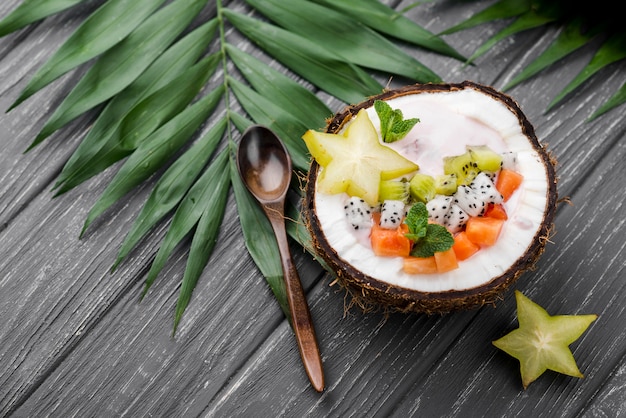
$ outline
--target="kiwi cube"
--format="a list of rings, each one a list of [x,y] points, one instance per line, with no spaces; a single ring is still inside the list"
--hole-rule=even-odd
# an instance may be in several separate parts
[[[381,180],[379,184],[379,202],[381,203],[387,200],[399,200],[407,203],[409,199],[409,184],[407,180],[403,179],[401,180]]]
[[[414,200],[425,203],[434,198],[436,194],[435,185],[435,181],[434,177],[426,174],[420,173],[416,173],[410,181],[409,186],[410,195]]]
[[[444,174],[448,175],[452,174],[456,175],[457,181],[457,186],[464,185],[469,185],[480,171],[476,163],[472,160],[472,156],[469,151],[468,151],[463,154],[452,156],[447,156],[443,158],[443,162]]]
[[[442,175],[435,176],[435,190],[436,194],[444,195],[448,196],[452,195],[456,192],[457,188],[457,179],[456,174],[444,174]]]
[[[502,156],[494,151],[489,147],[485,145],[480,145],[476,146],[468,146],[467,149],[471,157],[472,161],[474,161],[480,171],[496,172],[500,169],[502,162]]]

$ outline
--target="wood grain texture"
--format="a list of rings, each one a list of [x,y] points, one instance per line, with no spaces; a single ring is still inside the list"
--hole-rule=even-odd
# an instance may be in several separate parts
[[[309,256],[293,245],[292,251],[306,290],[321,347],[328,389],[320,395],[311,388],[301,365],[292,331],[264,281],[245,250],[232,197],[210,267],[204,271],[175,338],[171,336],[173,313],[186,259],[187,246],[177,249],[144,300],[138,301],[146,272],[168,225],[159,224],[113,275],[108,272],[118,249],[153,184],[153,179],[104,214],[80,241],[77,237],[87,213],[114,175],[114,168],[54,200],[49,191],[57,174],[90,125],[95,113],[83,116],[24,156],[23,152],[54,107],[77,80],[83,68],[64,76],[11,112],[0,116],[0,311],[0,416],[30,417],[207,416],[361,417],[366,416],[621,416],[626,414],[626,335],[624,325],[626,233],[623,185],[626,123],[619,108],[590,123],[585,119],[623,83],[624,63],[602,72],[550,113],[543,113],[547,105],[592,56],[588,49],[510,91],[559,162],[559,193],[572,201],[560,205],[556,220],[556,233],[534,272],[527,272],[515,286],[553,314],[596,313],[600,317],[572,348],[585,379],[576,379],[549,372],[523,391],[516,361],[490,344],[517,325],[512,291],[495,307],[443,316],[363,314],[357,309],[344,312],[345,295]],[[88,2],[0,40],[0,111],[10,106],[33,72],[99,2]],[[403,46],[448,82],[470,79],[500,88],[557,36],[554,29],[525,32],[501,43],[471,66],[408,46]],[[410,10],[406,15],[436,33],[492,2],[437,1]],[[467,56],[501,27],[496,23],[445,37],[447,41]],[[227,33],[230,41],[297,79],[230,29]],[[321,92],[316,92],[333,110],[340,110],[344,104]],[[5,0],[0,5],[1,17],[21,1]],[[249,13],[249,8],[240,0],[230,2],[228,6]],[[412,2],[387,2],[399,10]],[[406,80],[394,79],[389,86],[400,86]]]

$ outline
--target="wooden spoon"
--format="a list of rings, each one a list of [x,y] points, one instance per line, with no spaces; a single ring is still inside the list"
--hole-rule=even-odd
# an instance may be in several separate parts
[[[311,316],[299,277],[291,256],[286,235],[284,213],[285,197],[289,187],[292,174],[291,159],[282,141],[268,128],[255,124],[245,131],[238,148],[237,165],[241,178],[248,189],[261,205],[273,228],[279,248],[288,302],[291,313],[291,321],[305,370],[315,390],[321,392],[324,388],[324,378],[320,353]]]

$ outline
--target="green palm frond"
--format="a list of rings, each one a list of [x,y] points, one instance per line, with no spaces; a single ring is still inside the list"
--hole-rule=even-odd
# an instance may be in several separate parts
[[[148,68],[153,61],[183,32],[204,6],[205,0],[177,0],[152,14],[113,48],[107,49],[82,78],[50,117],[30,147],[38,144],[55,131],[80,115],[113,97],[127,87]],[[97,33],[93,36],[115,37],[109,31],[103,34]],[[79,44],[71,48],[86,48],[81,44],[86,38],[82,35]],[[104,14],[102,18],[109,20],[109,14]],[[98,11],[110,4],[106,3]],[[127,13],[134,13],[132,9]],[[63,49],[69,44],[65,43]]]
[[[610,98],[591,115],[589,119],[591,120],[596,118],[614,108],[626,102],[626,83],[624,83],[616,93]]]
[[[587,65],[552,101],[548,106],[548,111],[562,101],[567,95],[573,91],[593,75],[608,65],[626,58],[626,34],[614,34],[607,39],[597,51],[595,55]]]
[[[382,34],[388,35],[389,37],[415,45],[461,61],[466,59],[440,37],[435,35],[399,13],[395,10],[383,4],[378,0],[345,0],[341,1],[329,0],[313,0],[317,3],[341,12],[344,16],[348,16]]]
[[[253,123],[266,125],[283,137],[297,170],[307,171],[310,159],[300,135],[308,128],[321,129],[333,112],[307,88],[233,45],[226,35],[231,26],[293,72],[347,104],[361,101],[383,90],[370,71],[403,77],[414,82],[438,82],[441,77],[395,45],[394,40],[399,39],[458,60],[465,59],[444,41],[376,0],[335,2],[298,0],[297,7],[276,1],[247,1],[256,14],[246,14],[206,0],[108,0],[95,10],[36,72],[11,107],[16,107],[61,76],[92,60],[90,67],[48,119],[28,149],[35,147],[75,118],[102,105],[95,122],[63,168],[53,188],[58,197],[120,161],[119,169],[87,216],[81,236],[108,208],[156,173],[162,173],[121,246],[112,267],[113,272],[154,227],[167,216],[172,220],[148,272],[142,297],[154,283],[175,247],[191,235],[190,249],[174,317],[174,333],[214,247],[230,190],[234,191],[245,244],[284,311],[288,312],[278,251],[270,225],[239,179],[234,160],[236,146],[232,126],[240,132]],[[1,36],[78,4],[78,0],[26,0],[0,22]],[[217,17],[190,30],[191,23],[208,4],[216,8]],[[311,250],[310,239],[302,226],[290,225],[289,234],[305,248]],[[221,115],[214,114],[220,102],[227,110]],[[208,132],[196,139],[206,121]]]
[[[501,0],[491,5],[462,22],[459,23],[441,32],[440,35],[445,35],[472,28],[476,26],[496,20],[514,18],[530,11],[531,9],[531,0]]]
[[[85,0],[24,0],[24,2],[3,19],[0,28],[0,37],[1,37],[18,30],[30,24],[38,21],[46,17],[62,11],[75,5]]]
[[[367,26],[341,13],[305,0],[293,0],[286,2],[279,0],[249,0],[248,2],[256,9],[282,27],[309,39],[319,45],[333,45],[333,50],[340,59],[366,68],[399,75],[421,82],[441,80],[435,73],[405,53],[393,43]],[[369,54],[370,48],[381,52],[378,54]],[[323,12],[324,20],[317,19]]]
[[[138,0],[132,3],[125,0],[118,0],[105,3],[88,18],[83,23],[64,44],[38,71],[29,82],[11,108],[15,107],[39,90],[69,71],[110,49],[135,30],[139,24],[154,12],[165,0]],[[36,9],[34,5],[30,6],[26,2],[21,6],[32,12]],[[41,7],[48,6],[48,2],[40,2]]]
[[[593,42],[599,37],[603,38],[602,42],[593,58],[569,84],[551,101],[546,110],[549,111],[559,104],[571,93],[600,70],[616,62],[626,58],[626,34],[621,26],[616,25],[613,18],[604,15],[601,7],[595,7],[600,11],[600,15],[588,8],[580,9],[573,7],[571,3],[564,1],[536,0],[500,0],[465,20],[441,32],[441,36],[469,29],[478,25],[501,20],[513,20],[510,24],[479,46],[467,62],[471,62],[491,49],[495,44],[508,37],[525,30],[552,25],[560,27],[560,32],[556,39],[536,58],[509,82],[502,90],[507,90],[532,77],[580,48]],[[625,86],[590,116],[590,120],[626,102],[626,96],[623,92]]]
[[[468,64],[472,62],[477,58],[486,52],[497,43],[506,38],[520,32],[545,25],[554,21],[556,19],[552,16],[546,15],[531,9],[520,15],[508,26],[489,39],[476,50],[468,60]]]
[[[124,148],[132,141],[127,137],[136,131],[146,134],[151,130],[146,127],[146,118],[141,115],[156,115],[163,114],[172,102],[167,96],[166,85],[178,90],[176,82],[178,77],[184,84],[190,81],[184,76],[207,48],[217,29],[217,19],[213,19],[189,33],[166,51],[129,86],[109,101],[90,130],[66,163],[56,182],[55,188],[59,194],[64,193],[107,168],[132,152],[132,148]],[[219,63],[220,55],[214,55],[215,64]],[[162,119],[171,117],[172,113],[165,113]],[[136,136],[132,142],[138,141]]]
[[[531,63],[527,66],[503,88],[507,90],[528,79],[578,49],[585,45],[593,38],[595,34],[583,32],[580,20],[577,20],[567,23],[556,38],[546,50]]]

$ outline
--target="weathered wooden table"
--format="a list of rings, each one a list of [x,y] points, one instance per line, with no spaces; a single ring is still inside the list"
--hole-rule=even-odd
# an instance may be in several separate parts
[[[112,169],[54,200],[50,190],[57,174],[93,120],[95,112],[82,116],[31,152],[23,153],[59,101],[77,80],[82,70],[66,75],[8,114],[3,114],[38,67],[99,2],[89,2],[0,39],[0,293],[0,415],[20,417],[207,416],[291,417],[438,416],[583,416],[606,417],[626,416],[626,299],[624,179],[626,175],[626,121],[623,107],[587,123],[588,115],[623,83],[626,62],[605,69],[554,110],[543,113],[549,102],[589,60],[591,51],[582,51],[510,91],[559,162],[559,194],[572,202],[558,206],[555,234],[536,270],[525,274],[515,287],[554,314],[598,313],[599,319],[571,346],[584,380],[548,372],[523,391],[517,361],[491,345],[491,341],[518,327],[512,290],[497,307],[439,316],[344,312],[344,294],[306,253],[294,251],[316,325],[326,373],[327,389],[320,395],[312,389],[304,373],[289,324],[243,245],[236,212],[229,208],[210,267],[204,271],[175,338],[171,336],[173,314],[188,247],[179,248],[147,296],[139,302],[143,279],[166,228],[159,226],[114,274],[108,273],[119,246],[150,189],[145,184],[98,220],[83,239],[78,238],[85,216],[114,174]],[[556,35],[554,30],[529,31],[504,40],[470,67],[439,55],[409,47],[411,53],[451,83],[467,79],[501,87]],[[412,9],[406,15],[435,33],[471,15],[490,2],[435,2]],[[500,27],[495,23],[445,37],[451,45],[467,56]],[[4,0],[0,6],[0,16],[6,16],[20,1]],[[330,108],[339,111],[345,104],[320,93]],[[228,5],[248,10],[242,1],[231,1]],[[399,10],[410,2],[388,2]]]

